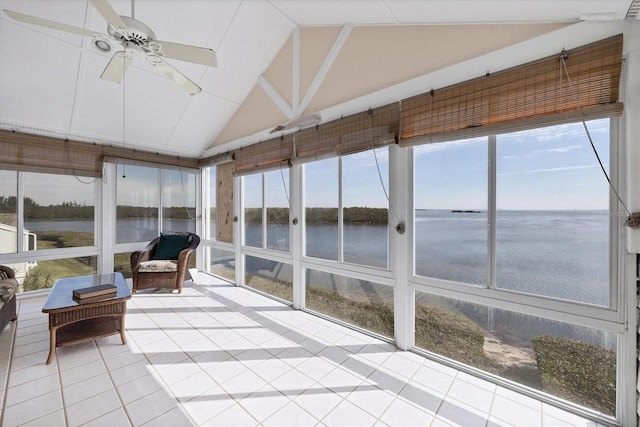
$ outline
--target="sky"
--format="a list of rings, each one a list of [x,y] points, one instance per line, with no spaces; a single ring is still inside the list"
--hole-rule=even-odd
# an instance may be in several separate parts
[[[608,209],[607,184],[581,122],[497,136],[497,209],[540,210]],[[415,209],[487,209],[487,137],[418,146],[414,148]],[[343,206],[387,207],[389,157],[387,148],[343,156]],[[41,205],[58,204],[64,201],[72,201],[81,204],[93,204],[95,179],[59,175],[26,174],[25,182],[25,196],[33,198]],[[156,206],[158,198],[158,177],[156,168],[126,166],[124,179],[122,165],[118,165],[117,186],[128,191],[118,191],[118,205]],[[305,165],[306,206],[338,207],[338,158],[331,158]],[[193,174],[176,170],[164,170],[163,177],[165,206],[195,206],[195,179]],[[288,170],[267,172],[267,205],[279,207],[288,206],[290,196]],[[609,119],[603,119],[587,123],[596,148],[607,171],[609,162]],[[258,176],[247,176],[247,206],[259,206],[262,188]],[[15,187],[15,172],[1,171],[0,193],[8,195]]]
[[[608,184],[590,144],[582,123],[574,123],[497,136],[496,149],[496,201],[498,209],[521,210],[541,210],[608,209]],[[467,140],[426,145],[415,148],[415,208],[420,209],[487,209],[487,154],[488,148],[487,137]],[[597,151],[608,173],[609,155],[609,119],[590,122],[587,125]]]
[[[497,208],[512,210],[591,210],[608,209],[609,197],[606,178],[601,170],[582,123],[574,123],[497,136],[496,149],[497,161],[496,178]],[[418,146],[414,148],[415,209],[462,209],[487,210],[488,196],[488,137]],[[343,206],[387,207],[389,158],[387,149],[378,149],[375,157],[371,151],[343,157]],[[306,207],[338,207],[338,158],[305,164]],[[609,153],[609,119],[603,119],[586,123],[598,153],[608,173]],[[383,178],[384,186],[379,182],[378,167]]]
[[[63,202],[74,202],[80,204],[93,205],[95,198],[96,179],[85,177],[77,177],[69,175],[25,173],[25,196],[33,199],[39,204],[44,206],[61,204]],[[157,206],[158,196],[158,169],[138,166],[126,166],[125,173],[126,178],[122,178],[123,172],[122,165],[118,165],[117,182],[117,188],[126,188],[128,191],[118,191],[118,204],[140,206]],[[163,174],[163,202],[165,206],[195,206],[195,175],[191,173],[164,169]],[[16,195],[16,172],[10,171],[0,171],[0,195]]]
[[[117,205],[144,206],[157,207],[159,197],[158,184],[158,168],[118,165],[117,172]],[[162,176],[163,206],[182,206],[195,207],[195,174],[191,172],[169,169],[162,169]],[[122,187],[126,191],[119,191]]]
[[[342,157],[343,175],[343,207],[375,207],[384,208],[388,207],[387,195],[389,194],[389,152],[386,148],[357,153]],[[316,162],[305,164],[305,187],[306,207],[338,207],[339,181],[338,158],[331,158]]]

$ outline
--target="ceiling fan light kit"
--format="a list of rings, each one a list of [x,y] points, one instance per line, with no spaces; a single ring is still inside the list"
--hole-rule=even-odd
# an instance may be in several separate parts
[[[217,58],[213,49],[162,41],[157,40],[155,33],[145,24],[131,17],[118,15],[106,0],[88,0],[107,22],[107,35],[82,28],[8,10],[4,10],[5,14],[16,21],[80,35],[92,37],[92,45],[101,52],[110,52],[113,43],[121,44],[123,50],[115,52],[100,77],[113,82],[120,83],[136,53],[141,52],[146,56],[147,62],[153,66],[162,74],[177,84],[192,95],[199,93],[203,90],[194,82],[168,63],[165,58],[170,58],[212,67],[217,67]],[[132,0],[132,15],[134,9]]]
[[[109,52],[111,49],[111,45],[107,39],[98,35],[95,35],[93,39],[93,43],[94,45],[99,51],[104,52]]]

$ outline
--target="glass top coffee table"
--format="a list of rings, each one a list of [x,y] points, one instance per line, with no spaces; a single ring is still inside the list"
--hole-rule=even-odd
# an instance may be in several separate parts
[[[46,365],[52,362],[56,347],[60,347],[120,333],[122,344],[126,344],[124,325],[126,309],[126,301],[131,298],[131,292],[121,273],[108,273],[110,274],[93,275],[56,279],[41,312],[49,314],[50,347]],[[91,302],[81,304],[73,299],[73,290],[95,286],[103,285],[112,283],[117,288],[115,296]]]

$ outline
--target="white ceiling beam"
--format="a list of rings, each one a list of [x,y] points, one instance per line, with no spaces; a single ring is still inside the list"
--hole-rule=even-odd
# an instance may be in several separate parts
[[[341,31],[327,55],[323,63],[319,69],[309,87],[309,88],[297,110],[302,114],[306,109],[317,92],[321,84],[324,80],[337,56],[340,52],[351,32],[353,28],[353,24],[347,24],[343,26]]]
[[[287,117],[290,120],[294,118],[294,113],[292,107],[264,75],[259,75],[258,82],[265,91],[269,97],[274,103]]]
[[[300,62],[301,58],[300,41],[300,28],[299,26],[294,29],[292,36],[292,108],[296,116],[300,116],[303,111],[299,111],[300,101]]]

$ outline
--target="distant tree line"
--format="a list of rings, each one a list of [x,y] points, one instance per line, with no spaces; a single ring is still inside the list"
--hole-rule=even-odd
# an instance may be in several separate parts
[[[94,219],[94,206],[90,206],[71,201],[56,205],[41,205],[28,197],[24,197],[25,220],[54,219]],[[344,208],[344,223],[357,223],[388,224],[388,210],[383,208],[355,207]],[[154,207],[120,205],[116,209],[118,218],[158,218],[158,209]],[[305,212],[307,223],[338,223],[338,208],[306,208]],[[164,207],[163,214],[164,218],[179,219],[193,219],[196,215],[195,208],[177,207]],[[289,223],[290,210],[286,208],[267,208],[268,221],[275,223]],[[16,213],[16,197],[10,196],[0,196],[0,213]],[[262,208],[247,208],[245,212],[245,220],[249,223],[261,222],[262,214]],[[211,208],[211,216],[215,219],[215,208]]]
[[[63,202],[57,205],[39,205],[36,201],[29,197],[24,197],[24,215],[26,220],[53,219],[92,219],[94,216],[94,207],[78,203],[74,201]],[[0,196],[0,213],[16,213],[17,199],[15,196]]]
[[[122,206],[118,205],[116,209],[118,218],[158,218],[158,209],[154,207],[128,206]],[[164,207],[162,209],[163,217],[173,219],[193,219],[197,216],[194,207]]]
[[[0,211],[5,212],[14,212],[17,204],[17,198],[14,196],[0,196]],[[25,204],[27,201],[27,199],[32,200],[28,198],[26,198],[25,199]]]
[[[67,219],[94,219],[94,206],[78,203],[74,201],[69,201],[54,205],[41,205],[31,198],[25,196],[24,201],[25,220]],[[158,218],[158,209],[154,207],[128,206],[117,206],[117,218]],[[196,216],[194,208],[176,207],[167,207],[163,209],[163,214],[166,218],[179,219],[191,219]],[[17,200],[15,196],[0,196],[0,213],[16,213]]]
[[[344,223],[359,223],[382,224],[387,224],[388,220],[388,210],[383,208],[355,207],[351,207],[343,209],[343,219]],[[337,223],[338,219],[338,208],[305,208],[305,214],[307,223]],[[285,223],[289,221],[290,210],[287,208],[267,208],[268,222]],[[248,223],[261,223],[262,208],[249,208],[245,210],[245,221]]]

